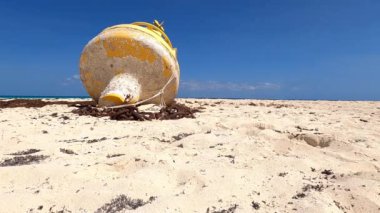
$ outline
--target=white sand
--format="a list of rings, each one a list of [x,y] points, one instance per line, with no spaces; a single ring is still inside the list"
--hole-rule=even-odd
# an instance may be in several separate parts
[[[93,212],[119,195],[146,200],[153,196],[155,200],[133,211],[138,212],[202,212],[224,210],[237,205],[235,212],[380,212],[380,102],[276,101],[242,100],[212,100],[180,99],[181,102],[193,107],[204,106],[203,112],[196,114],[196,119],[187,119],[164,121],[120,121],[76,115],[71,113],[72,107],[60,106],[48,106],[41,108],[24,108],[0,109],[0,161],[13,157],[8,154],[33,148],[42,150],[32,155],[48,155],[47,159],[35,164],[18,166],[0,167],[0,212],[56,212],[62,210],[74,212]],[[72,155],[61,152],[60,148],[75,151]],[[333,174],[327,175],[320,172],[330,169]],[[252,208],[252,201],[259,204],[259,209]],[[87,143],[94,139],[103,139],[97,142]],[[55,112],[59,113],[57,117],[50,116]],[[106,157],[115,154],[124,154],[120,156]],[[67,121],[62,116],[68,116]]]

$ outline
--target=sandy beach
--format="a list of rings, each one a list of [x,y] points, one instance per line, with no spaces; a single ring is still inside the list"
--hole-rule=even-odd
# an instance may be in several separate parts
[[[165,212],[365,212],[380,212],[380,102],[346,101],[299,101],[180,99],[177,101],[200,110],[194,117],[175,120],[131,121],[118,121],[103,117],[80,116],[71,112],[75,108],[64,105],[50,105],[38,108],[0,108],[0,212]]]

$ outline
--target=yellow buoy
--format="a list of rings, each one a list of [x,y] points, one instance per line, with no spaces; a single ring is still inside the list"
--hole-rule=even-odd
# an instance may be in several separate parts
[[[89,95],[101,106],[112,106],[128,104],[140,104],[144,103],[165,104],[169,104],[173,101],[177,94],[179,83],[179,65],[177,59],[176,50],[172,45],[164,30],[163,26],[155,20],[153,24],[142,22],[118,25],[107,28],[94,38],[85,46],[80,59],[80,73],[81,79]]]

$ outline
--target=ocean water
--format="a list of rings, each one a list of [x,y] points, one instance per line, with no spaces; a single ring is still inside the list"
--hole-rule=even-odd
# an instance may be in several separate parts
[[[87,99],[91,97],[87,96],[1,96],[0,94],[0,99],[69,99],[74,98],[83,99]]]
[[[92,97],[88,96],[16,96],[4,95],[0,95],[0,99],[73,99],[71,98],[80,99],[88,99]],[[202,96],[200,97],[194,96],[196,97],[186,96],[178,96],[175,98],[186,98],[205,99],[230,99],[234,100],[247,99],[247,98],[225,97],[206,97]]]
[[[271,98],[273,99],[267,98],[259,98],[255,97],[251,98],[233,97],[216,97],[192,96],[177,96],[177,98],[185,98],[206,99],[220,99],[241,100],[287,100],[292,101],[290,100],[299,101],[380,101],[380,99],[310,99],[304,98],[298,99],[294,98],[282,99]],[[0,99],[74,99],[72,98],[79,99],[88,99],[92,97],[87,96],[18,96],[0,95]]]

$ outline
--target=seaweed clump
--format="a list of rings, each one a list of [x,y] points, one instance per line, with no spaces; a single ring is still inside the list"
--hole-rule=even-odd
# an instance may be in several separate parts
[[[16,108],[20,107],[27,108],[39,108],[50,105],[65,105],[69,106],[82,105],[90,105],[94,106],[96,104],[92,101],[75,101],[77,102],[69,101],[46,101],[39,99],[14,99],[10,100],[0,100],[0,108]]]
[[[135,120],[139,121],[152,120],[169,120],[185,118],[195,118],[194,114],[200,110],[194,109],[178,103],[173,103],[172,105],[161,108],[159,112],[144,112],[140,111],[136,106],[128,106],[121,108],[99,108],[89,105],[77,105],[77,109],[74,109],[72,112],[79,115],[84,116],[82,115],[97,117],[110,117],[111,120]]]
[[[4,161],[0,162],[0,167],[16,166],[27,165],[31,164],[38,163],[43,160],[47,159],[50,156],[40,155],[27,155],[25,156],[16,156],[12,158],[5,159]]]
[[[144,201],[141,199],[133,199],[124,195],[119,195],[119,196],[111,200],[111,202],[105,204],[101,207],[95,211],[95,213],[99,213],[108,212],[106,213],[113,212],[118,212],[122,210],[134,210],[140,207],[150,203],[155,200],[155,197],[150,197],[148,201]]]

